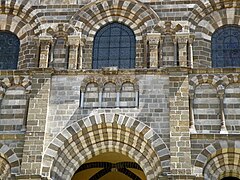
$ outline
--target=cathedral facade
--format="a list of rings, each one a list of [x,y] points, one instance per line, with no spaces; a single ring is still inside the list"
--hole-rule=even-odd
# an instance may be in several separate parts
[[[1,0],[0,9],[0,179],[15,179],[82,180],[113,179],[126,180],[131,179],[142,180],[187,179],[205,180],[240,179],[240,0],[234,0],[30,0]]]

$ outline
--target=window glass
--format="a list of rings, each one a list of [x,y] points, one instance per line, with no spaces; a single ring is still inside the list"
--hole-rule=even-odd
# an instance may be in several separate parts
[[[93,69],[98,69],[103,67],[107,67],[116,66],[121,69],[128,68],[134,68],[135,66],[136,43],[135,36],[132,30],[126,26],[122,24],[118,23],[112,23],[105,26],[99,30],[95,36],[94,40],[93,53]]]
[[[213,67],[239,67],[240,65],[240,27],[234,26],[228,26],[221,28],[214,33],[212,37],[212,57]]]
[[[16,69],[17,67],[19,52],[20,46],[20,42],[17,36],[10,32],[4,31],[0,31],[0,69]]]

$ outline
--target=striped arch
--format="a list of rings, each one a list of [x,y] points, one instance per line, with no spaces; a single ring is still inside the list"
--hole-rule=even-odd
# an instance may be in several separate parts
[[[0,143],[0,158],[2,157],[5,161],[2,162],[7,166],[2,166],[1,171],[3,172],[0,172],[0,177],[2,180],[1,175],[4,176],[4,174],[2,175],[1,173],[5,172],[9,172],[9,168],[12,175],[13,174],[19,174],[20,172],[20,163],[19,159],[15,153],[14,153],[12,149],[11,149],[6,145]],[[5,173],[6,177],[7,176],[9,175]],[[0,165],[1,167],[1,163]]]
[[[227,177],[230,175],[234,177],[240,178],[240,155],[239,153],[235,153],[227,152],[229,153],[224,153],[217,156],[211,159],[208,163],[204,169],[204,173],[203,171],[204,177],[205,179],[218,180],[220,176],[222,178]]]
[[[75,172],[83,163],[92,158],[92,157],[105,152],[118,152],[128,156],[134,160],[140,165],[148,179],[156,179],[162,174],[169,173],[170,169],[169,165],[170,161],[170,156],[168,148],[162,140],[151,128],[139,121],[125,115],[107,113],[105,114],[95,114],[74,123],[67,127],[55,137],[44,153],[42,175],[55,179],[71,179]]]
[[[1,79],[0,80],[0,92],[3,92],[4,93],[7,89],[8,88],[12,86],[22,86],[25,90],[29,92],[31,90],[31,86],[32,82],[31,77],[27,76],[21,76],[15,75],[17,76],[12,76]]]
[[[201,84],[206,83],[210,84],[218,90],[220,90],[224,89],[230,84],[236,83],[240,83],[240,74],[238,73],[230,73],[232,74],[228,74],[221,76],[217,76],[213,74],[200,74],[195,76],[190,79],[189,84],[189,91],[190,93],[194,93],[197,86]]]
[[[197,86],[201,85],[199,84],[207,83],[211,85],[217,89],[218,86],[221,85],[220,77],[217,76],[213,74],[201,74],[197,75],[191,78],[189,82],[189,91],[190,93],[194,93]]]
[[[139,90],[138,80],[135,78],[128,76],[95,76],[89,76],[85,78],[84,78],[81,85],[80,90],[81,88],[81,92],[85,92],[86,88],[87,85],[91,83],[96,83],[100,89],[102,89],[106,83],[111,82],[115,84],[119,88],[121,88],[123,83],[129,82],[133,84],[135,90]]]
[[[134,32],[136,36],[137,40],[142,39],[142,34],[151,31],[158,23],[160,21],[158,15],[151,8],[136,0],[126,0],[128,1],[118,0],[111,1],[103,0],[99,0],[96,2],[91,3],[88,5],[84,6],[71,18],[70,22],[77,26],[81,27],[83,35],[90,38],[92,40],[98,29],[104,25],[110,22],[115,22],[113,21],[121,22],[130,27]],[[80,21],[83,24],[79,25]]]
[[[195,31],[197,27],[204,27],[206,31],[210,32],[208,33],[213,33],[216,29],[224,25],[229,24],[240,24],[240,20],[238,16],[239,9],[238,11],[239,5],[238,0],[228,1],[215,1],[207,0],[205,1],[198,1],[189,18],[190,23],[191,23],[190,27],[191,31]]]
[[[0,30],[7,30],[12,32],[18,36],[20,40],[20,41],[24,40],[26,36],[37,34],[38,32],[38,27],[40,24],[37,19],[38,17],[36,13],[32,7],[32,1],[26,0],[20,1],[11,0],[7,1],[3,1],[0,5],[0,13],[1,25]]]
[[[240,149],[240,141],[222,140],[218,141],[214,142],[216,143],[211,144],[204,149],[197,157],[194,164],[195,168],[195,173],[199,175],[209,176],[213,175],[213,177],[218,176],[218,177],[223,175],[225,171],[224,171],[224,167],[227,171],[231,165],[238,166],[239,166],[239,162],[240,153],[239,155]],[[214,172],[215,174],[212,173]]]

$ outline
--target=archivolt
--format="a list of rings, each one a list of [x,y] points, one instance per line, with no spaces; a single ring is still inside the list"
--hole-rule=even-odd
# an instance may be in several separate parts
[[[102,26],[107,23],[115,21],[124,23],[124,24],[129,26],[134,32],[137,40],[141,40],[142,36],[141,34],[152,31],[153,27],[159,23],[159,18],[155,11],[148,7],[142,3],[135,0],[129,0],[125,1],[121,0],[115,0],[111,1],[103,0],[99,0],[96,2],[91,3],[82,8],[71,18],[70,22],[75,25],[81,28],[84,36],[91,38],[95,35],[96,31]]]
[[[119,152],[128,156],[136,161],[140,165],[148,179],[153,179],[159,176],[163,173],[169,173],[170,169],[169,165],[170,161],[170,154],[168,148],[159,136],[149,127],[135,119],[124,115],[114,114],[96,114],[74,123],[67,127],[55,137],[44,153],[42,174],[45,176],[49,176],[54,179],[70,179],[78,168],[85,162],[92,157],[105,152]]]

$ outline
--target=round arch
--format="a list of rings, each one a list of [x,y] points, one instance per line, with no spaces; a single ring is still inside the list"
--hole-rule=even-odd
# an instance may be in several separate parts
[[[95,114],[79,121],[73,123],[67,127],[60,133],[56,136],[47,148],[44,154],[43,163],[42,175],[57,179],[63,177],[68,179],[72,177],[76,170],[85,162],[94,156],[104,152],[118,152],[128,156],[134,160],[141,166],[147,178],[151,179],[156,178],[163,174],[170,172],[170,155],[169,150],[166,145],[162,140],[151,128],[139,121],[130,117],[124,115],[103,113],[105,114]]]
[[[238,160],[239,160],[240,154],[239,155],[240,148],[239,141],[225,140],[220,140],[222,141],[217,141],[212,144],[211,144],[201,151],[201,152],[197,157],[194,163],[194,168],[195,174],[197,174],[200,176],[205,175],[203,176],[208,176],[205,174],[211,174],[214,172],[216,173],[215,176],[219,176],[223,174],[223,170],[221,170],[220,166],[223,167],[228,167],[231,165],[237,165],[239,166],[239,162],[236,164],[234,164],[235,162],[234,158]],[[228,160],[229,159],[233,159],[232,163],[230,165]],[[215,168],[215,171],[210,169]],[[211,173],[207,173],[210,172],[211,170]],[[221,162],[220,164],[218,163]]]

